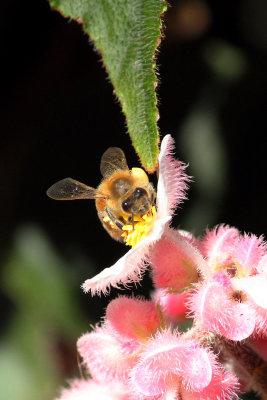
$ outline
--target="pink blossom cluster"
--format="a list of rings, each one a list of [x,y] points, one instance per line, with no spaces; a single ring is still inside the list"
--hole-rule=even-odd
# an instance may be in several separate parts
[[[198,238],[187,232],[173,229],[169,226],[172,215],[178,203],[184,200],[188,179],[184,165],[172,157],[173,141],[168,134],[162,142],[159,160],[159,179],[157,191],[157,216],[147,236],[115,264],[83,283],[83,289],[92,293],[106,293],[111,286],[117,287],[140,281],[143,271],[149,266],[155,290],[150,299],[121,296],[109,302],[102,324],[81,336],[77,344],[86,372],[86,378],[73,380],[68,389],[63,389],[57,400],[226,400],[237,399],[240,392],[253,389],[267,400],[267,247],[262,237],[240,233],[237,229],[222,225],[206,231],[204,237]]]

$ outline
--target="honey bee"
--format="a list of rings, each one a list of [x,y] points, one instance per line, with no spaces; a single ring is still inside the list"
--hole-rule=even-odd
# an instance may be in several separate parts
[[[129,170],[124,152],[119,147],[109,147],[102,156],[100,166],[100,171],[103,178],[97,189],[90,187],[71,178],[66,178],[57,182],[47,190],[47,194],[51,199],[60,200],[95,199],[98,216],[104,227],[110,235],[114,239],[122,242],[126,240],[122,237],[123,230],[123,226],[131,224],[133,229],[135,220],[144,215],[150,213],[152,208],[155,203],[156,193],[145,172],[140,168],[133,168]]]

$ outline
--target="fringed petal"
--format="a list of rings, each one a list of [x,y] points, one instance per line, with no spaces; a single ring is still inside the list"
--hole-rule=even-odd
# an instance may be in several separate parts
[[[76,379],[71,382],[71,384],[69,388],[62,389],[61,394],[56,400],[87,400],[91,399],[98,400],[130,400],[130,396],[125,386],[120,383],[114,383],[111,385],[107,385],[106,382],[102,384],[91,379],[85,380],[80,380]]]
[[[166,317],[172,322],[185,322],[186,318],[186,313],[188,312],[188,308],[186,305],[190,299],[191,291],[175,294],[170,294],[167,290],[161,289],[156,289],[156,290],[153,296],[154,301],[159,304],[163,311]]]
[[[235,246],[233,253],[233,258],[243,270],[248,269],[251,273],[255,272],[257,267],[259,263],[266,253],[266,241],[265,243],[262,236],[258,238],[256,235],[250,235],[244,234],[246,235],[241,236]]]
[[[198,290],[192,296],[190,299],[190,307],[198,324],[205,330],[209,331],[213,331],[224,336],[229,339],[237,341],[245,339],[251,335],[255,327],[255,314],[253,310],[249,305],[242,303],[238,303],[229,298],[225,288],[221,286],[218,282],[210,282]]]
[[[155,303],[150,301],[139,298],[121,296],[109,302],[106,312],[106,322],[119,336],[122,340],[131,339],[143,341],[156,331],[157,328],[159,328],[160,322]]]
[[[134,394],[146,396],[157,396],[167,392],[171,388],[179,388],[180,382],[190,390],[200,390],[209,384],[212,375],[211,364],[208,353],[203,349],[193,340],[184,340],[175,333],[166,330],[165,332],[159,333],[152,339],[148,343],[145,347],[138,362],[131,372],[131,387]]]
[[[166,228],[162,237],[153,247],[150,252],[149,259],[151,266],[153,281],[155,288],[164,288],[175,291],[182,291],[186,289],[199,279],[199,272],[205,269],[207,269],[206,262],[200,252],[191,244],[191,240],[178,232],[170,228]]]
[[[232,263],[232,254],[236,241],[239,237],[239,233],[236,228],[232,228],[227,225],[216,226],[212,231],[207,230],[206,234],[201,242],[201,250],[204,256],[206,257],[209,264],[216,264],[217,267],[226,265]]]
[[[260,307],[267,309],[267,277],[259,275],[249,277],[245,278],[236,278],[232,279],[232,282],[233,286],[236,290],[243,291]]]
[[[183,400],[229,400],[238,399],[237,395],[239,388],[239,384],[237,378],[231,373],[226,373],[219,369],[215,370],[217,371],[213,371],[212,379],[209,385],[199,392],[189,392],[182,388],[181,392]]]
[[[151,232],[139,243],[132,249],[130,250],[112,266],[104,269],[104,270],[93,278],[87,280],[83,283],[82,288],[85,292],[91,291],[92,295],[102,293],[107,294],[111,286],[118,288],[120,285],[127,286],[133,282],[139,282],[146,267],[145,262],[150,245],[159,240],[163,233],[165,226],[169,221],[170,217],[155,220]]]
[[[174,141],[170,135],[166,135],[163,139],[161,145],[161,149],[159,157],[159,177],[157,189],[157,202],[158,214],[160,218],[172,215],[179,203],[186,199],[186,192],[190,178],[185,172],[186,166],[185,164],[175,159],[172,155],[174,147]]]
[[[99,381],[112,382],[115,380],[125,382],[127,381],[129,369],[133,366],[134,361],[134,357],[127,358],[123,354],[120,341],[110,334],[106,328],[97,328],[92,332],[84,334],[78,341],[77,346],[78,350],[88,371],[92,376],[95,379]]]

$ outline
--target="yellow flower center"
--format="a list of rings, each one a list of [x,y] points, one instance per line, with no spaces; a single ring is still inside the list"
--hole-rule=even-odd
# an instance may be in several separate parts
[[[225,252],[221,254],[210,264],[210,266],[215,273],[222,271],[226,271],[227,273],[230,277],[241,278],[246,277],[251,275],[251,269],[241,265],[238,262],[233,256],[230,252]],[[230,254],[231,258],[229,260],[229,256]]]
[[[145,214],[141,217],[134,217],[134,226],[133,228],[133,224],[130,224],[124,225],[122,229],[125,231],[121,236],[125,238],[125,244],[129,246],[134,247],[147,235],[150,230],[152,223],[156,216],[156,210],[154,205],[151,210],[146,214]]]

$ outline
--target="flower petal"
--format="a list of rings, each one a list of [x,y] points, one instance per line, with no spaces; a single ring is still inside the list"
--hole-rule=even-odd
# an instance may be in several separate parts
[[[138,298],[121,296],[109,302],[106,312],[106,318],[108,326],[112,328],[121,338],[123,340],[127,339],[144,340],[156,331],[160,324],[159,318],[157,313],[156,306],[154,302]]]
[[[257,265],[266,253],[266,244],[263,239],[263,236],[259,237],[259,238],[255,235],[250,235],[244,234],[246,235],[241,236],[237,242],[233,252],[233,258],[242,268],[251,270],[252,273],[254,268],[256,270]]]
[[[166,393],[168,389],[180,386],[180,381],[190,390],[200,390],[209,384],[212,375],[211,364],[208,353],[203,349],[193,340],[184,340],[175,333],[166,331],[157,335],[147,343],[138,362],[131,372],[131,386],[134,393],[145,396],[154,396]]]
[[[198,271],[205,268],[203,266],[206,262],[200,253],[190,242],[185,236],[183,236],[178,232],[170,228],[166,228],[162,237],[153,247],[149,255],[154,285],[157,288],[165,288],[171,290],[177,290],[182,291],[198,280],[199,276]]]
[[[86,380],[80,380],[76,379],[71,382],[70,388],[62,390],[61,396],[54,400],[86,400],[90,399],[105,400],[130,400],[130,396],[124,385],[117,383],[111,385],[107,385],[106,382],[103,384],[90,379]]]
[[[233,278],[232,280],[232,284],[235,289],[238,290],[246,292],[257,305],[262,308],[267,309],[267,277],[259,275],[249,277],[245,278]]]
[[[167,217],[154,220],[153,226],[147,237],[130,250],[112,266],[105,269],[93,278],[87,280],[83,283],[82,287],[85,292],[91,291],[91,295],[103,293],[106,294],[109,290],[111,286],[118,288],[120,284],[126,286],[133,282],[139,282],[146,267],[144,264],[150,245],[161,237],[163,233],[166,224],[170,221],[171,217]]]
[[[236,377],[231,373],[224,373],[222,370],[218,369],[212,374],[212,379],[209,385],[199,392],[189,392],[182,388],[181,392],[183,400],[231,400],[234,398],[238,399],[237,394],[239,387],[238,381]]]
[[[185,172],[186,165],[172,157],[172,153],[174,146],[174,141],[170,135],[166,135],[162,140],[159,158],[159,177],[157,189],[157,200],[158,214],[160,218],[168,216],[172,214],[178,204],[187,198],[186,197],[185,192],[187,188],[187,183],[190,179]]]
[[[175,294],[169,294],[166,290],[162,289],[157,289],[153,295],[154,301],[158,303],[161,306],[165,316],[171,320],[171,322],[179,321],[180,322],[184,322],[186,318],[185,316],[188,309],[186,305],[188,302],[191,291]]]
[[[80,354],[83,359],[83,361],[92,377],[99,381],[112,382],[115,380],[122,381],[127,381],[129,369],[133,366],[135,358],[133,357],[125,357],[122,351],[122,347],[120,341],[109,333],[108,329],[102,328],[96,328],[96,330],[85,334],[80,337],[77,343],[77,347]]]
[[[238,303],[228,297],[226,291],[227,289],[220,285],[219,282],[214,281],[205,285],[196,292],[190,299],[191,309],[194,313],[194,318],[196,319],[203,329],[214,331],[232,340],[243,340],[252,334],[255,326],[255,314],[253,310],[249,305],[242,303]]]
[[[227,225],[220,225],[222,226],[217,226],[211,231],[207,230],[206,234],[201,243],[201,249],[205,257],[207,257],[208,263],[211,264],[216,263],[217,266],[227,264],[232,262],[232,252],[234,248],[236,240],[238,239],[239,233],[236,228],[232,228]]]
[[[204,349],[200,348],[198,344],[193,342],[188,341],[187,345],[186,345],[181,353],[180,357],[181,363],[181,374],[183,386],[188,390],[193,391],[197,391],[201,390],[206,387],[210,383],[212,376],[212,364],[208,352]]]

